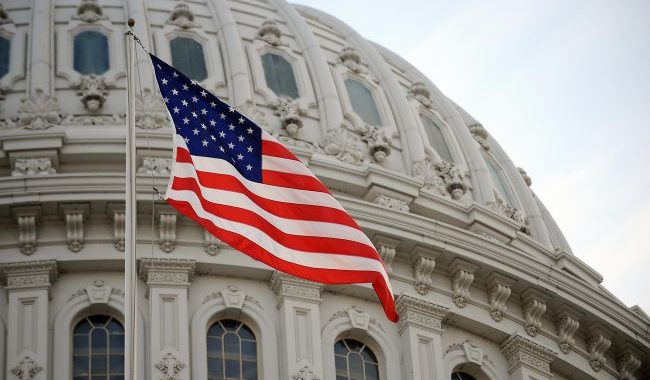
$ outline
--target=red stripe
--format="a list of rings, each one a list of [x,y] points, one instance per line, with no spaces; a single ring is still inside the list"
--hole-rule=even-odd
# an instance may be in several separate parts
[[[304,266],[286,261],[279,258],[245,237],[239,234],[219,228],[210,221],[199,217],[188,202],[169,199],[166,201],[183,214],[196,221],[216,237],[241,252],[251,257],[283,272],[313,281],[330,284],[367,283],[372,283],[373,287],[378,295],[388,319],[394,322],[398,321],[399,317],[396,311],[393,296],[381,273],[375,271],[324,269]]]
[[[299,161],[297,157],[281,144],[275,141],[267,140],[262,139],[262,154],[264,155],[277,157],[289,159]]]
[[[262,180],[264,184],[282,187],[321,192],[323,193],[330,194],[329,190],[316,178],[311,176],[296,174],[264,169],[262,172]]]
[[[245,208],[215,203],[207,200],[201,196],[201,190],[195,178],[174,178],[172,188],[176,190],[189,190],[196,194],[204,210],[220,218],[249,225],[260,230],[285,247],[305,252],[338,254],[364,257],[381,261],[380,257],[374,248],[358,242],[345,239],[331,237],[309,236],[289,234],[282,231],[263,217],[250,210]]]

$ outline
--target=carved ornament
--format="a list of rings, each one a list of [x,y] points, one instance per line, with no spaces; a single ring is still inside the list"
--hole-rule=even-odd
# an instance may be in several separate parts
[[[596,372],[600,371],[604,366],[606,362],[605,354],[611,346],[612,342],[611,334],[604,328],[598,324],[594,324],[589,328],[590,332],[586,341],[587,351],[589,355],[589,362],[593,370]]]
[[[56,170],[52,167],[52,163],[50,158],[44,157],[39,158],[18,158],[15,160],[14,169],[11,175],[14,176],[45,175],[52,174],[56,174]]]
[[[350,70],[355,73],[360,74],[366,73],[367,71],[362,63],[362,59],[361,56],[355,48],[350,46],[346,46],[339,53],[339,58],[340,62]]]
[[[642,363],[637,352],[627,351],[619,358],[618,362],[619,380],[636,380],[635,372],[640,368]]]
[[[180,378],[178,376],[181,372],[185,366],[177,357],[170,352],[167,352],[155,365],[158,370],[162,372],[163,376],[160,380],[177,380]]]
[[[142,165],[138,169],[138,174],[143,174],[157,176],[169,176],[170,172],[171,172],[172,160],[171,158],[159,157],[143,157]]]
[[[520,167],[517,168],[524,181],[529,188],[532,184],[532,180],[524,169]]]
[[[76,86],[78,90],[76,94],[80,96],[80,100],[84,105],[85,109],[92,113],[98,112],[103,106],[108,95],[108,88],[112,86],[112,83],[108,82],[104,77],[91,74],[93,75],[87,75],[81,76]]]
[[[320,379],[312,370],[309,366],[304,366],[293,375],[292,374],[292,379],[295,380],[320,380]]]
[[[401,335],[405,328],[411,325],[419,327],[428,330],[432,330],[438,332],[442,332],[442,322],[449,312],[449,308],[445,306],[440,305],[406,294],[401,294],[397,300],[396,306],[400,319],[398,323],[398,330]]]
[[[9,290],[16,289],[23,289],[48,287],[55,282],[58,276],[57,265],[55,260],[42,260],[38,261],[9,263],[0,265],[0,278],[4,280],[5,288]]]
[[[558,346],[563,353],[568,354],[571,350],[575,342],[574,335],[577,331],[579,327],[579,322],[581,314],[563,305],[559,309],[557,313],[556,326],[556,330],[558,337]]]
[[[21,253],[28,256],[33,254],[37,248],[37,225],[40,218],[41,211],[40,207],[28,206],[26,207],[17,207],[12,210],[18,226],[18,239]]]
[[[199,25],[194,20],[195,16],[192,10],[188,4],[183,1],[179,1],[174,7],[171,13],[167,22],[169,24],[175,25],[183,29],[188,29]]]
[[[501,346],[501,350],[508,361],[508,371],[510,374],[522,365],[536,369],[550,377],[550,363],[557,357],[557,353],[541,345],[523,337],[515,334],[510,336]]]
[[[18,379],[23,380],[31,380],[35,378],[43,369],[43,367],[35,362],[30,356],[25,356],[15,367],[11,369],[11,373],[15,375]]]
[[[506,303],[511,294],[511,286],[515,281],[506,276],[493,272],[487,277],[488,293],[488,299],[490,306],[490,316],[496,321],[501,321],[507,310]]]
[[[194,275],[195,271],[195,260],[173,259],[165,259],[143,258],[139,260],[139,275],[142,280],[146,282],[148,286],[157,285],[169,285],[188,286]]]
[[[270,281],[271,288],[278,296],[279,302],[282,303],[285,298],[298,299],[305,301],[320,303],[321,300],[320,295],[324,285],[295,277],[278,271],[274,271]]]
[[[410,210],[408,205],[405,201],[393,198],[387,196],[382,194],[378,194],[372,202],[376,204],[386,208],[402,212],[409,212]]]
[[[204,237],[205,245],[204,249],[207,254],[211,256],[215,256],[219,253],[222,246],[223,245],[219,239],[206,230],[204,230]]]
[[[521,294],[522,302],[522,307],[524,319],[524,326],[528,335],[532,336],[536,336],[542,324],[541,319],[546,311],[547,307],[546,303],[548,299],[548,297],[539,291],[532,288],[529,288]]]
[[[57,98],[47,95],[41,89],[37,89],[34,94],[24,99],[21,104],[18,111],[18,115],[19,124],[26,129],[33,130],[43,130],[54,126],[60,124],[62,119],[60,113]]]
[[[411,85],[408,91],[408,94],[420,103],[425,107],[430,109],[433,105],[431,93],[424,83],[420,82],[416,82]]]
[[[279,116],[282,126],[287,132],[288,136],[295,137],[303,129],[303,123],[302,116],[305,112],[301,109],[297,100],[293,101],[289,99],[280,97],[272,102],[271,106],[274,110],[275,115]]]
[[[478,266],[460,259],[454,259],[450,266],[451,280],[452,295],[454,303],[457,307],[461,308],[465,307],[470,295],[470,288],[474,280],[475,273],[479,268]]]
[[[159,233],[160,241],[159,246],[162,251],[166,253],[170,253],[175,249],[176,243],[176,227],[177,217],[176,213],[172,211],[173,212],[165,213],[161,212],[159,218]]]
[[[136,127],[143,129],[158,129],[167,126],[169,122],[167,111],[163,102],[159,94],[145,88],[142,95],[136,95],[136,110],[135,121]]]
[[[432,286],[433,282],[432,278],[436,263],[434,258],[419,256],[413,263],[413,273],[415,281],[415,288],[418,293],[424,295],[428,293],[430,287]]]
[[[271,19],[266,19],[262,24],[257,34],[258,38],[264,41],[270,45],[275,46],[286,45],[282,38],[282,32],[278,25],[275,21]]]
[[[355,134],[344,128],[336,128],[328,131],[324,140],[325,142],[323,148],[326,154],[330,155],[343,162],[356,166],[360,166],[366,163],[366,158],[363,149],[360,147],[361,143],[361,139]]]
[[[83,21],[87,23],[93,23],[103,18],[103,14],[102,9],[96,0],[82,0],[77,9],[77,17]]]
[[[424,184],[423,188],[433,191],[443,196],[449,196],[455,200],[461,199],[468,191],[470,187],[466,180],[467,175],[466,171],[462,170],[454,164],[443,161],[434,162],[429,157],[424,160],[413,163],[413,175],[423,180]]]

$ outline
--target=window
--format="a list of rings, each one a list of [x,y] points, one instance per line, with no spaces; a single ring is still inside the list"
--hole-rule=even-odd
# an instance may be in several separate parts
[[[95,31],[85,31],[78,34],[74,37],[74,69],[81,74],[86,75],[95,74],[100,75],[109,70],[108,38],[102,33]]]
[[[177,69],[190,78],[197,81],[201,81],[207,78],[207,72],[204,54],[202,45],[190,38],[182,37],[177,37],[170,41],[170,46],[172,57],[172,65]]]
[[[470,375],[463,372],[455,372],[451,374],[451,380],[476,380],[476,378]]]
[[[441,157],[444,160],[451,163],[453,159],[441,129],[433,120],[428,117],[421,115],[421,119],[423,123],[425,131],[428,137],[430,144]]]
[[[298,98],[299,94],[292,66],[285,58],[277,54],[267,53],[261,56],[264,71],[265,79],[268,87],[278,96],[283,96],[292,99]]]
[[[76,325],[73,332],[73,380],[82,380],[101,379],[108,380],[124,380],[124,330],[122,324],[112,317],[105,315],[94,315],[85,318]]]
[[[345,84],[352,107],[354,111],[365,123],[377,126],[382,124],[380,116],[372,94],[368,88],[358,81],[353,79],[346,79]]]
[[[379,370],[377,358],[373,352],[364,344],[358,341],[350,339],[345,339],[337,342],[334,347],[335,355],[336,380],[379,380]]]
[[[209,329],[207,334],[208,380],[255,380],[258,378],[257,371],[257,345],[254,333],[244,323],[234,320],[225,319],[215,322]]]
[[[0,37],[0,78],[7,74],[9,70],[9,62],[10,44],[10,40],[4,37]]]
[[[505,201],[512,206],[514,206],[504,183],[500,175],[499,176],[499,171],[493,162],[489,159],[485,159],[489,172],[496,190],[502,198]]]

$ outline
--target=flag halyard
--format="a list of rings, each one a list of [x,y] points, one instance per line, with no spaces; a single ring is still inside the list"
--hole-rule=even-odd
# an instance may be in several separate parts
[[[166,201],[181,213],[201,224],[209,232],[237,250],[278,270],[308,280],[329,284],[371,283],[378,295],[388,319],[396,323],[398,319],[388,275],[381,259],[373,245],[357,224],[325,187],[291,152],[260,127],[154,55],[150,55],[161,94],[174,124],[174,159],[170,181],[165,196]]]

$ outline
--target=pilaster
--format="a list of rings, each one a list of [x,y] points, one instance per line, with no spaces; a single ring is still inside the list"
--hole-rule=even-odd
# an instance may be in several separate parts
[[[551,379],[550,364],[557,357],[558,353],[519,335],[513,334],[501,345],[501,349],[508,362],[508,371],[511,380],[547,380]]]
[[[146,284],[150,305],[151,326],[149,348],[150,352],[149,371],[153,378],[161,378],[165,380],[187,380],[191,379],[189,364],[190,356],[188,306],[188,289],[194,273],[195,260],[165,259],[151,259],[140,259],[139,268],[139,275]]]
[[[57,263],[53,261],[39,261],[8,263],[0,266],[0,277],[8,293],[8,311],[6,365],[5,378],[10,379],[14,378],[36,380],[44,380],[49,378],[48,352],[49,342],[48,324],[49,318],[49,289],[51,285],[57,278]]]
[[[398,330],[401,337],[401,345],[403,349],[403,378],[416,380],[435,379],[443,379],[449,377],[446,373],[443,360],[442,333],[442,320],[448,315],[449,307],[435,304],[407,294],[401,294],[397,301],[397,310],[400,316]]]
[[[320,325],[320,313],[319,308],[321,300],[320,296],[323,285],[301,279],[276,271],[271,278],[271,287],[278,296],[278,306],[281,318],[281,345],[285,347],[280,351],[285,354],[281,359],[281,378],[285,379],[298,378],[305,378],[304,373],[310,373],[311,379],[323,379],[322,347]]]

